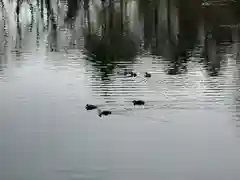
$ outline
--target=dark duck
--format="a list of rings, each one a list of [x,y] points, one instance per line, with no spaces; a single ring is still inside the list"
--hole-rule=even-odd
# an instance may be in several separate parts
[[[144,77],[149,78],[151,77],[151,74],[147,72],[146,71]]]
[[[109,114],[112,114],[112,112],[108,110],[103,110],[105,111],[98,110],[98,113],[99,117],[111,115]]]
[[[136,77],[138,75],[134,72],[130,71],[125,71],[124,74],[125,76],[129,75],[131,77]]]
[[[137,105],[145,105],[145,102],[142,100],[133,100],[132,102],[134,106]]]
[[[136,77],[138,75],[134,72],[130,72],[129,75],[130,73],[130,77]]]
[[[86,110],[93,110],[98,108],[96,105],[88,104],[85,106]]]

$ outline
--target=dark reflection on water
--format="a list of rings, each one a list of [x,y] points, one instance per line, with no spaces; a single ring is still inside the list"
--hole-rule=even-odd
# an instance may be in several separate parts
[[[240,124],[239,113],[239,69],[240,53],[239,38],[240,32],[239,3],[208,1],[204,4],[199,0],[195,1],[185,0],[181,3],[173,0],[150,1],[142,0],[129,1],[121,0],[117,2],[111,1],[68,0],[50,1],[23,1],[19,4],[13,1],[1,0],[0,41],[0,114],[1,118],[0,133],[0,176],[0,180],[11,179],[54,179],[164,179],[168,180],[183,179],[216,179],[220,180],[231,179],[239,179],[240,156],[239,155],[240,145],[238,141]],[[86,112],[85,107],[87,103],[96,105],[102,110],[110,110],[112,114],[100,119],[96,110]],[[134,106],[132,100],[145,100],[145,106]],[[133,78],[124,72],[137,73]],[[144,77],[145,72],[150,72],[151,78]]]

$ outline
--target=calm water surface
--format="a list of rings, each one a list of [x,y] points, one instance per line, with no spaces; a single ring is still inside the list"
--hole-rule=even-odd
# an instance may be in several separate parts
[[[194,59],[188,63],[188,70],[185,74],[171,75],[166,74],[166,65],[163,57],[154,56],[149,53],[139,53],[135,58],[135,62],[121,62],[109,76],[109,80],[104,81],[91,61],[86,60],[86,56],[83,50],[70,49],[64,51],[64,31],[60,35],[63,40],[59,52],[49,52],[46,48],[47,33],[41,32],[38,48],[36,42],[36,27],[25,36],[30,40],[24,40],[25,46],[18,52],[11,51],[14,47],[9,45],[0,58],[1,65],[0,78],[0,123],[0,180],[75,180],[79,179],[126,180],[134,179],[197,180],[207,179],[212,180],[240,180],[240,165],[239,116],[238,112],[239,102],[239,80],[238,57],[225,54],[221,55],[225,63],[219,75],[210,77],[201,63]],[[88,103],[97,104],[103,109],[112,110],[113,114],[107,117],[99,118],[96,111],[87,112],[84,107]],[[123,65],[125,65],[137,72],[138,76],[134,78],[127,78],[119,73]],[[145,107],[133,107],[131,100],[140,99],[147,101]],[[144,71],[152,72],[152,78],[148,79],[144,78]],[[228,48],[233,52],[239,45],[233,44]]]

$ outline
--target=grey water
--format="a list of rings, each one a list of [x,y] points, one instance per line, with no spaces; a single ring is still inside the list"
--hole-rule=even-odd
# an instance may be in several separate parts
[[[124,12],[119,13],[120,5],[115,3],[113,25],[119,28],[119,16],[124,17],[124,27],[127,35],[119,37],[108,29],[101,29],[101,24],[109,25],[102,15],[104,11],[100,1],[90,1],[86,17],[81,5],[78,9],[73,29],[65,24],[63,20],[67,13],[66,2],[60,1],[58,5],[52,0],[53,11],[57,14],[58,31],[53,31],[51,23],[46,29],[47,17],[41,18],[39,8],[34,4],[34,20],[30,28],[31,16],[28,3],[24,2],[21,7],[21,31],[17,31],[16,18],[13,11],[17,3],[5,0],[1,10],[0,93],[0,180],[77,180],[87,179],[118,180],[140,180],[153,179],[176,180],[215,180],[240,180],[239,98],[240,94],[239,47],[238,35],[239,37],[238,17],[233,6],[219,6],[197,7],[201,12],[188,11],[189,14],[181,14],[181,6],[178,11],[181,16],[177,22],[171,18],[172,26],[170,26],[173,38],[180,37],[175,49],[169,45],[171,41],[165,39],[169,31],[160,26],[165,23],[161,9],[164,5],[163,1],[156,6],[147,4],[143,1],[124,1]],[[85,104],[96,104],[103,110],[112,110],[112,115],[99,118],[96,110],[86,111]],[[137,77],[124,77],[124,68],[137,73]],[[145,106],[133,106],[132,100],[145,100]],[[151,73],[152,78],[144,78],[145,71]],[[184,17],[190,16],[195,19],[184,21]],[[152,12],[156,13],[158,18],[153,19]],[[103,35],[111,42],[109,46]],[[118,35],[118,29],[113,30]],[[176,8],[172,4],[171,9]],[[156,7],[155,11],[150,9]],[[51,48],[52,43],[55,49]]]

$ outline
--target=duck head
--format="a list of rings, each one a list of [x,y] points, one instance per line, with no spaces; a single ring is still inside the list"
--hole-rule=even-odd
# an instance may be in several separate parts
[[[98,116],[101,117],[102,115],[102,113],[100,109],[98,109]]]

